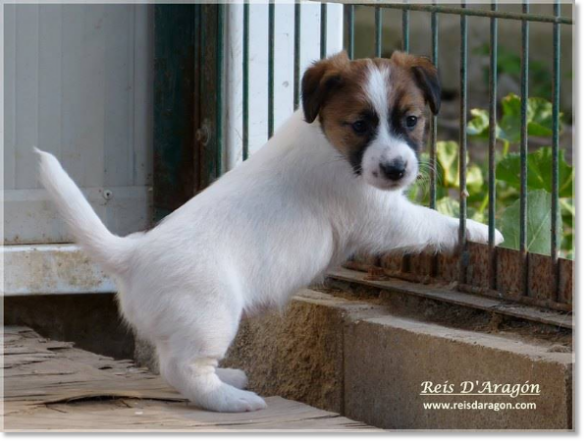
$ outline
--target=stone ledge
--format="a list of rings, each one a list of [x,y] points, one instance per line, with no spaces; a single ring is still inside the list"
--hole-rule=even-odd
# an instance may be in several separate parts
[[[565,429],[572,428],[572,354],[548,352],[548,348],[488,334],[455,329],[388,316],[383,318],[362,320],[350,325],[345,336],[344,354],[353,358],[345,358],[345,412],[348,417],[359,419],[379,427],[394,429]],[[512,398],[505,396],[419,396],[425,381],[442,384],[446,381],[455,385],[454,393],[460,391],[460,382],[473,381],[509,384],[539,383],[541,395]],[[425,410],[424,402],[460,403],[465,401],[470,403],[479,402],[519,403],[532,402],[536,404],[536,410]]]
[[[298,294],[286,310],[244,320],[240,330],[222,366],[243,368],[249,376],[251,389],[265,396],[277,395],[348,416],[379,427],[395,429],[567,429],[572,427],[572,354],[551,352],[551,346],[527,344],[523,339],[515,340],[494,335],[442,326],[426,321],[409,320],[391,315],[391,307],[366,302],[350,300],[306,289]],[[540,383],[542,391],[541,397],[523,397],[537,404],[536,411],[424,411],[420,383],[428,380],[441,383],[447,380],[453,383],[469,380],[491,381],[497,383]],[[493,397],[463,397],[467,401],[493,401]],[[138,359],[144,363],[152,353],[148,351]],[[450,397],[448,401],[459,401],[462,397]],[[508,401],[508,397],[494,397]]]

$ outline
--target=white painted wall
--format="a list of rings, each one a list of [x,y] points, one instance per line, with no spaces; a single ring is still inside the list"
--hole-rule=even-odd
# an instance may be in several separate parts
[[[249,98],[250,103],[249,118],[249,149],[251,155],[267,141],[268,129],[268,4],[257,3],[250,5],[250,35],[249,58],[250,73]],[[225,108],[227,163],[225,168],[230,169],[242,161],[242,64],[243,8],[242,4],[232,4],[227,7],[226,70],[226,104]],[[294,4],[290,1],[276,1],[275,12],[275,130],[293,113],[294,73]],[[301,8],[301,46],[300,59],[301,75],[308,66],[320,57],[320,3],[303,1]],[[335,53],[343,49],[343,5],[328,4],[327,54]]]
[[[153,5],[59,5],[7,4],[4,9],[5,79],[5,127],[4,150],[5,226],[4,239],[9,244],[69,242],[70,237],[37,181],[36,160],[32,152],[33,144],[56,154],[72,177],[82,188],[108,227],[117,233],[124,234],[146,228],[148,224],[152,161],[153,45]],[[108,200],[103,197],[105,188],[111,191],[113,197]]]

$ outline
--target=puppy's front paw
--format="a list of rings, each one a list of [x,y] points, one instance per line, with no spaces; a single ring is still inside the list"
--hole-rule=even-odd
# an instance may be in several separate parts
[[[486,225],[473,220],[468,219],[466,222],[466,236],[468,241],[486,244],[488,244],[489,240],[489,227]],[[495,229],[495,244],[498,245],[504,241],[504,237],[499,230]]]

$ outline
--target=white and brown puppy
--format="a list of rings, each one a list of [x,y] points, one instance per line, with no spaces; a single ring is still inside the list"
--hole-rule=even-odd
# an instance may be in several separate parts
[[[267,306],[283,306],[294,292],[323,278],[325,272],[361,249],[376,252],[394,250],[418,251],[423,249],[452,250],[458,242],[458,220],[410,203],[402,193],[418,176],[418,151],[423,147],[426,104],[436,113],[440,106],[440,87],[436,70],[427,59],[396,52],[391,59],[350,61],[344,52],[309,67],[303,79],[303,112],[296,112],[258,153],[171,214],[152,230],[122,238],[109,232],[54,156],[41,151],[41,178],[76,238],[89,255],[115,277],[119,290],[119,303],[124,316],[140,335],[156,345],[163,378],[199,407],[217,411],[250,411],[266,407],[262,398],[244,389],[246,377],[242,370],[217,368],[236,333],[242,314]],[[468,220],[466,233],[470,241],[487,242],[488,227]]]

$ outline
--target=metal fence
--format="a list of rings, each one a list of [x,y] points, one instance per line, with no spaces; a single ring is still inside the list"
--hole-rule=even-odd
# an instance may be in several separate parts
[[[329,2],[345,4],[345,46],[350,58],[355,57],[355,8],[372,8],[375,25],[374,40],[375,56],[381,56],[383,49],[383,8],[395,10],[402,15],[402,50],[410,51],[410,11],[429,12],[431,32],[431,60],[438,66],[439,22],[444,15],[456,15],[460,17],[460,36],[459,59],[460,66],[459,171],[460,192],[459,197],[459,237],[460,247],[458,280],[462,288],[493,297],[509,299],[565,310],[571,310],[571,298],[567,294],[568,282],[559,281],[572,277],[560,276],[560,241],[558,233],[559,195],[559,160],[560,76],[560,26],[573,24],[573,19],[561,16],[560,0],[554,0],[551,15],[532,15],[528,1],[523,2],[520,13],[502,12],[496,2],[490,4],[490,10],[474,8],[463,2],[460,7],[431,4],[387,3],[375,1],[350,2],[343,0]],[[529,95],[529,28],[532,21],[550,23],[553,28],[553,76],[551,98],[553,108],[552,131],[552,147],[551,252],[548,265],[552,278],[549,295],[535,298],[530,296],[530,269],[527,239],[527,172],[528,138],[527,106]],[[499,255],[495,243],[496,188],[496,156],[497,98],[498,20],[513,20],[519,22],[522,37],[521,66],[520,216],[520,244],[516,267],[520,281],[513,294],[499,284]],[[467,200],[466,181],[468,141],[466,128],[468,121],[468,17],[482,17],[490,21],[489,52],[489,135],[488,146],[489,168],[488,186],[489,192],[488,215],[489,233],[487,284],[472,289],[466,274],[470,263],[470,249],[466,243]],[[243,158],[249,155],[249,45],[249,5],[245,3],[243,18]],[[268,137],[272,136],[274,129],[274,68],[275,4],[272,0],[267,6],[269,18],[268,91]],[[300,25],[301,9],[305,6],[299,1],[295,4],[294,67],[294,91],[292,99],[296,109],[299,105],[300,89],[300,43],[304,33]],[[430,123],[430,208],[436,208],[437,190],[436,163],[437,117],[432,116]],[[326,4],[321,4],[321,58],[326,56],[327,22],[328,18]],[[220,41],[217,71],[218,78],[222,79],[222,46]],[[225,6],[219,5],[218,21],[221,30]],[[409,257],[405,257],[401,270],[410,269]],[[221,111],[219,111],[218,136],[221,140]],[[220,144],[218,166],[222,165]],[[562,283],[566,286],[562,296]]]

